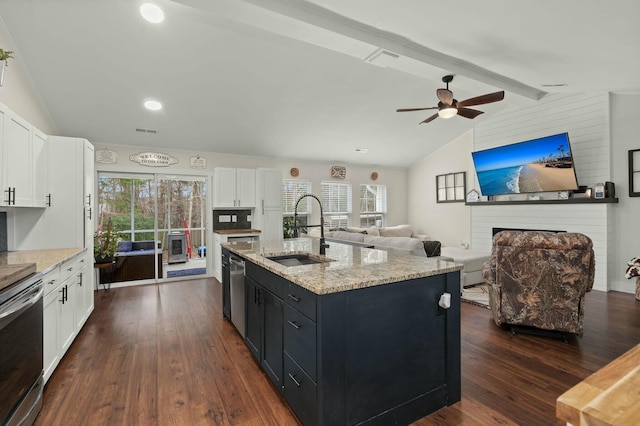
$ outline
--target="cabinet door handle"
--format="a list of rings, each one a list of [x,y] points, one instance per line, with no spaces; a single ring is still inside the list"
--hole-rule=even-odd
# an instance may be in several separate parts
[[[48,207],[51,207],[51,194],[48,194],[46,198],[47,198],[47,202],[46,203]]]
[[[295,296],[296,295],[288,294],[288,297],[293,301],[297,303],[299,303],[301,299]]]
[[[16,203],[16,189],[17,188],[13,187],[12,192],[13,193],[12,204],[15,205]]]
[[[59,291],[61,294],[61,300],[60,298],[59,302],[62,302],[63,305],[65,301],[64,298],[64,287],[62,287]]]
[[[91,220],[92,218],[92,209],[90,206],[88,209],[88,219]]]
[[[265,211],[264,204],[264,200],[265,199],[261,200],[262,209],[262,213],[264,216]]]
[[[288,323],[293,327],[296,329],[300,329],[300,325],[299,325],[294,322],[289,320]]]
[[[81,271],[78,275],[78,284],[81,288],[83,284],[83,274]]]
[[[299,387],[301,386],[301,382],[300,382],[290,373],[288,373],[289,378],[293,381],[296,386]]]
[[[53,285],[57,280],[53,279],[48,282],[49,285]]]
[[[91,206],[91,194],[90,194],[88,195],[87,196],[88,199],[87,204],[89,206]]]

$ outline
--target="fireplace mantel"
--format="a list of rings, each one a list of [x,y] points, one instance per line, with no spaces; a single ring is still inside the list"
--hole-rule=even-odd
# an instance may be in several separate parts
[[[605,198],[601,199],[589,198],[575,198],[573,199],[551,199],[529,200],[519,200],[497,201],[489,201],[467,202],[464,204],[468,206],[513,205],[549,204],[563,205],[566,204],[591,204],[614,203],[619,203],[619,198]]]

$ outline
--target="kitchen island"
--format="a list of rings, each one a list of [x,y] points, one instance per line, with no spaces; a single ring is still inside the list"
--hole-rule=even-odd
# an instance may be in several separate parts
[[[460,265],[439,259],[396,254],[385,251],[332,243],[324,256],[319,256],[319,239],[303,238],[290,240],[224,244],[223,248],[245,259],[245,344],[304,425],[408,424],[460,399]],[[285,267],[282,261],[296,256],[319,263]],[[450,308],[440,307],[438,303],[444,293],[450,295]]]

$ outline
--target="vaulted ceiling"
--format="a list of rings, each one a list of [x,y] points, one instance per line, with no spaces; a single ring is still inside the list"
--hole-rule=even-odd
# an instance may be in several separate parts
[[[442,2],[411,0],[149,0],[164,9],[165,21],[155,25],[143,20],[138,11],[143,0],[1,0],[0,15],[14,46],[0,46],[16,51],[62,135],[85,137],[95,143],[143,146],[318,161],[406,167],[504,109],[530,104],[553,92],[640,92],[640,58],[636,44],[640,38],[640,3],[636,0],[609,2],[579,0],[522,2],[499,0]],[[472,120],[459,117],[419,125],[432,111],[396,113],[397,108],[436,106],[436,90],[445,86],[440,79],[448,73],[456,76],[450,86],[458,100],[505,89],[505,101],[476,107],[485,113]],[[165,108],[155,112],[144,109],[143,101],[152,98],[161,101]],[[368,149],[367,153],[355,153],[356,148]]]

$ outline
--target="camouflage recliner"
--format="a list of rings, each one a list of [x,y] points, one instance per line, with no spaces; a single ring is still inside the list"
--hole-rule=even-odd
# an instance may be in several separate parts
[[[591,239],[583,234],[575,233],[559,233],[532,231],[501,231],[494,236],[491,260],[483,264],[482,273],[485,280],[491,285],[489,293],[491,310],[496,324],[519,325],[582,335],[585,303],[585,294],[592,289],[595,270],[595,262]]]

